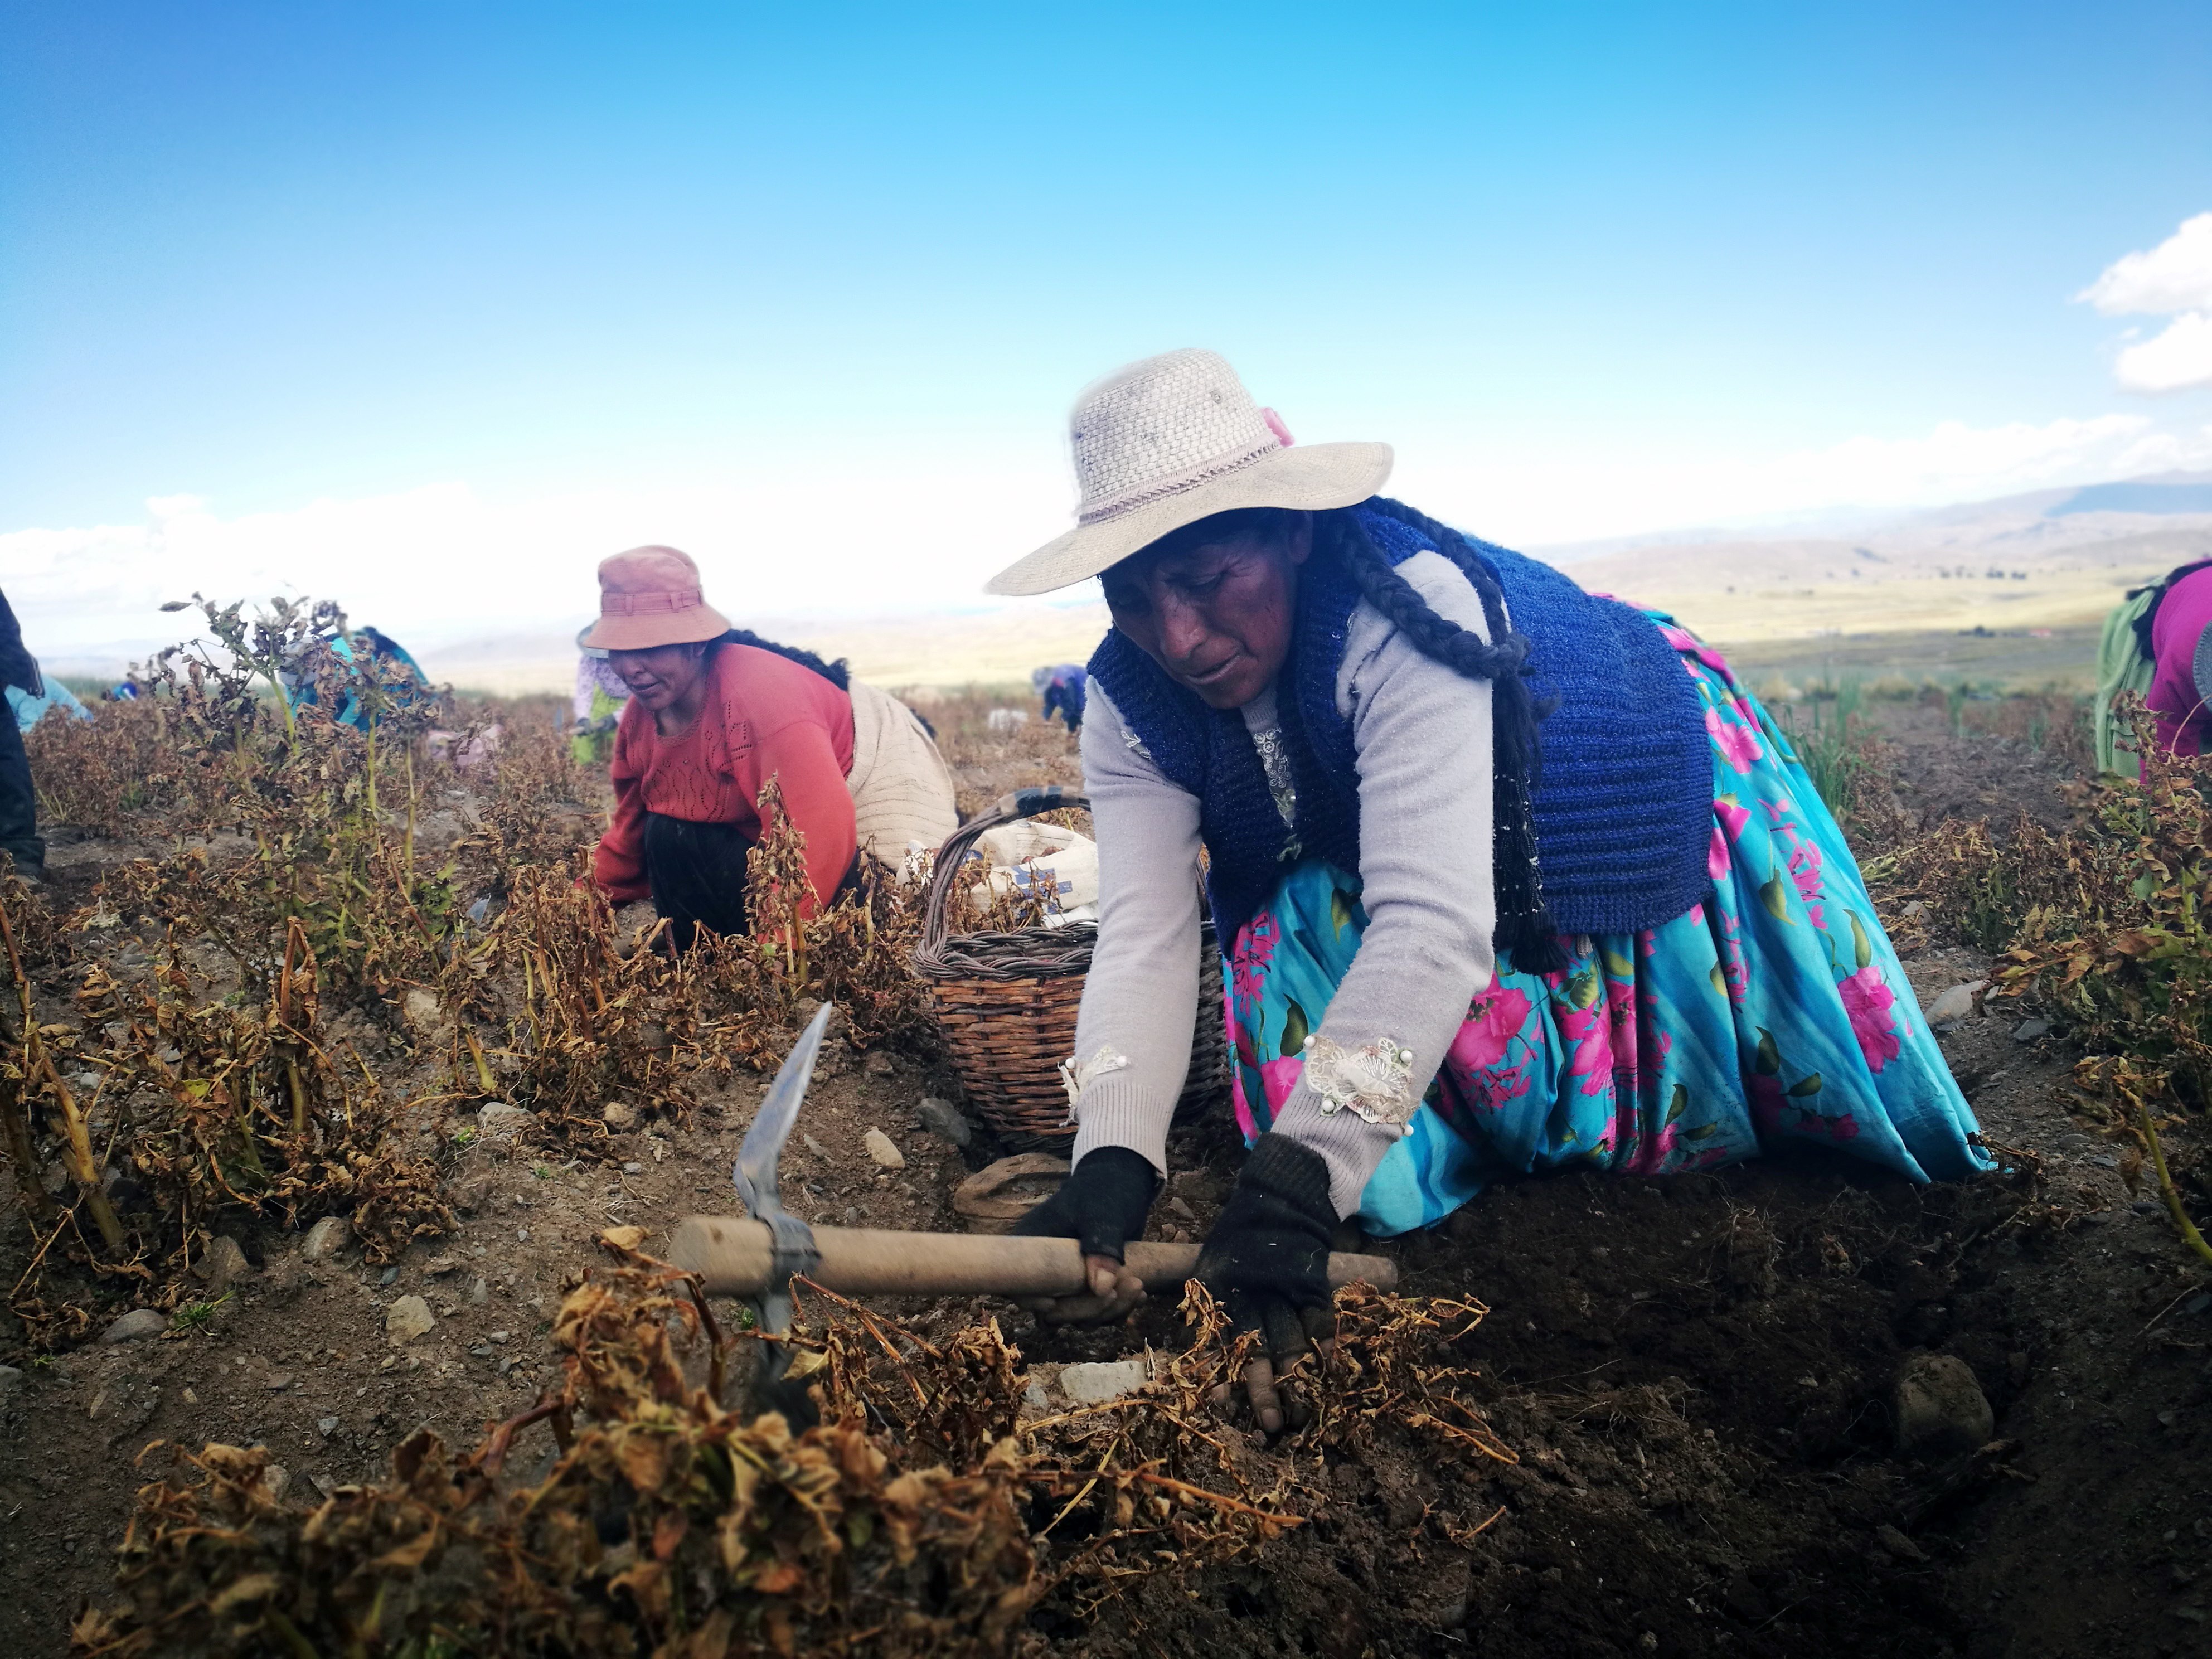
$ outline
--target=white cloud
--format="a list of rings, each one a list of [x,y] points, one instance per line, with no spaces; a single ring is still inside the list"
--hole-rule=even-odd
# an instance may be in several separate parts
[[[2154,337],[2124,348],[2116,360],[2115,374],[2121,386],[2134,392],[2160,393],[2212,385],[2212,313],[2191,312],[2179,315]]]
[[[2115,378],[2125,390],[2156,394],[2212,385],[2212,211],[2188,218],[2168,240],[2147,252],[2131,252],[2113,264],[2075,298],[2090,303],[2106,315],[2147,314],[2172,316],[2174,319],[2154,337],[2121,349],[2115,364]]]
[[[2129,253],[2112,265],[2075,298],[2088,302],[2107,316],[2139,313],[2163,315],[2212,309],[2212,211],[2186,219],[2172,236],[2152,250]]]

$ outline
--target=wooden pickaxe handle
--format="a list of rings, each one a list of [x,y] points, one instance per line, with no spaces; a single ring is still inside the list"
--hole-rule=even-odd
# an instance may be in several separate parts
[[[997,1296],[1059,1296],[1080,1294],[1087,1289],[1079,1246],[1068,1238],[958,1234],[816,1226],[812,1231],[820,1261],[810,1278],[842,1295]],[[764,1290],[770,1268],[769,1233],[764,1224],[747,1218],[695,1216],[680,1222],[674,1231],[667,1258],[673,1266],[700,1274],[709,1294],[751,1297]],[[1149,1287],[1178,1286],[1195,1273],[1199,1245],[1137,1242],[1127,1245],[1126,1263]],[[1360,1282],[1382,1291],[1395,1290],[1396,1263],[1376,1255],[1340,1253],[1328,1256],[1328,1279],[1331,1289]]]

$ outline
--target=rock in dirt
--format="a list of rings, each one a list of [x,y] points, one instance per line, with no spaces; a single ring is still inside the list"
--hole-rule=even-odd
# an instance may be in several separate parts
[[[864,1137],[864,1144],[870,1157],[878,1165],[888,1170],[902,1170],[905,1166],[905,1158],[895,1143],[879,1128],[871,1127]]]
[[[2017,1042],[2029,1042],[2047,1035],[2051,1029],[2049,1022],[2040,1018],[2031,1018],[2021,1021],[2012,1032],[2012,1039]]]
[[[20,1369],[12,1366],[0,1365],[0,1407],[3,1407],[10,1402],[21,1388],[23,1374]]]
[[[429,1332],[436,1322],[427,1302],[418,1295],[409,1295],[397,1299],[387,1310],[386,1322],[388,1340],[396,1346],[409,1342]]]
[[[466,1300],[472,1305],[480,1305],[489,1301],[489,1289],[487,1282],[483,1277],[477,1277],[471,1282]]]
[[[1875,1538],[1881,1548],[1896,1561],[1925,1564],[1929,1559],[1925,1551],[1899,1528],[1892,1524],[1886,1523],[1875,1528]]]
[[[485,1139],[515,1139],[524,1134],[535,1121],[534,1115],[528,1111],[502,1102],[492,1102],[480,1108],[477,1115],[478,1133]]]
[[[317,1425],[318,1431],[324,1437],[328,1438],[336,1433],[340,1425],[340,1419],[335,1416],[326,1416],[318,1419]]]
[[[972,1126],[956,1105],[942,1098],[925,1097],[920,1102],[916,1110],[917,1122],[921,1127],[940,1137],[957,1147],[964,1148],[970,1145],[974,1137]]]
[[[137,1309],[126,1313],[112,1323],[100,1339],[102,1345],[112,1345],[143,1340],[160,1335],[167,1327],[168,1320],[166,1315],[152,1309]]]
[[[1953,987],[1939,994],[1924,1010],[1925,1016],[1931,1024],[1940,1024],[1968,1018],[1974,1012],[1976,995],[1986,989],[1989,982],[1986,979],[1979,979]]]
[[[345,1246],[350,1237],[350,1224],[346,1218],[329,1215],[319,1220],[308,1230],[301,1254],[305,1261],[316,1262],[326,1260]]]
[[[233,1237],[219,1237],[214,1239],[200,1261],[193,1266],[194,1275],[204,1281],[209,1294],[219,1297],[234,1284],[252,1275],[252,1269],[241,1247]]]
[[[604,1106],[602,1112],[602,1121],[611,1132],[624,1133],[635,1128],[637,1121],[636,1108],[624,1103],[614,1102]]]
[[[1149,1364],[1143,1358],[1115,1362],[1070,1364],[1062,1369],[1058,1380],[1060,1390],[1072,1402],[1081,1405],[1100,1404],[1135,1394],[1149,1379]]]
[[[1993,1412],[1971,1369],[1954,1355],[1917,1352],[1905,1359],[1893,1395],[1897,1437],[1901,1450],[1923,1457],[1942,1458],[1970,1453],[1990,1441],[1994,1431]]]
[[[1058,1188],[1071,1168],[1066,1160],[1040,1153],[1027,1153],[996,1161],[962,1181],[953,1192],[953,1208],[966,1222],[970,1231],[1004,1235],[1016,1221]]]

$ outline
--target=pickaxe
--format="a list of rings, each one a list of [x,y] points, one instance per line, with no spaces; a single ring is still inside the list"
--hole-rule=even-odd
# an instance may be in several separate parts
[[[1081,1250],[1074,1239],[815,1227],[782,1209],[778,1191],[777,1165],[807,1088],[833,1006],[824,1003],[787,1058],[742,1142],[735,1170],[735,1187],[749,1218],[690,1217],[676,1226],[668,1255],[673,1265],[699,1275],[708,1293],[753,1299],[763,1332],[787,1332],[793,1311],[789,1282],[795,1273],[842,1295],[1049,1297],[1081,1295],[1088,1289]],[[1135,1242],[1126,1246],[1127,1267],[1149,1285],[1180,1285],[1194,1274],[1198,1245]],[[1396,1287],[1396,1264],[1380,1256],[1339,1253],[1328,1258],[1328,1279],[1332,1288],[1358,1282],[1388,1291]],[[789,1358],[787,1346],[775,1343],[765,1358],[762,1385],[774,1385]]]

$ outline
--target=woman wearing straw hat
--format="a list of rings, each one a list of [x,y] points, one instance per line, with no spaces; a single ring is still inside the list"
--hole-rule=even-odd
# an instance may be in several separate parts
[[[700,926],[725,935],[744,931],[746,855],[762,834],[760,793],[775,779],[790,822],[802,834],[811,893],[802,899],[802,914],[827,901],[852,877],[860,854],[900,871],[914,848],[936,846],[957,826],[951,773],[917,715],[879,690],[850,679],[843,665],[738,630],[705,602],[696,564],[677,549],[647,545],[612,556],[600,563],[601,616],[578,644],[602,651],[630,693],[617,728],[610,771],[617,797],[612,819],[595,853],[592,879],[618,903],[651,896],[678,949],[687,948]]]
[[[1281,1422],[1272,1377],[1329,1328],[1322,1261],[1341,1220],[1386,1235],[1432,1224],[1498,1177],[1574,1165],[1643,1174],[1714,1167],[1792,1140],[1843,1149],[1917,1180],[1961,1177],[1982,1164],[1972,1116],[1920,1014],[1838,828],[1782,736],[1717,654],[1661,616],[1585,593],[1555,569],[1469,537],[1380,495],[1393,455],[1379,443],[1300,446],[1215,354],[1183,350],[1131,365],[1087,390],[1072,416],[1079,524],[994,580],[992,592],[1028,595],[1100,577],[1115,625],[1091,662],[1082,754],[1101,854],[1101,930],[1068,1067],[1076,1133],[1072,1176],[1023,1226],[1083,1242],[1095,1294],[1042,1310],[1060,1318],[1113,1316],[1142,1291],[1120,1262],[1166,1171],[1165,1137],[1188,1060],[1200,957],[1197,866],[1229,957],[1236,1112],[1252,1150],[1202,1251],[1198,1273],[1265,1342],[1249,1391],[1263,1427]]]

